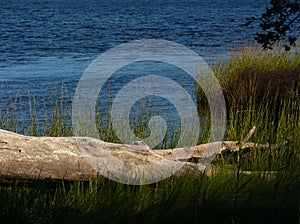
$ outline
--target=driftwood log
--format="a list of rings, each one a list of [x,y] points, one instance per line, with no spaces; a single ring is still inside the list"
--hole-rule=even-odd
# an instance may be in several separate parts
[[[34,137],[22,135],[0,129],[0,177],[3,179],[11,179],[34,180],[45,179],[86,180],[93,178],[99,177],[99,172],[89,164],[88,159],[100,158],[103,155],[94,151],[95,148],[103,150],[110,153],[114,157],[132,164],[141,165],[155,163],[166,158],[173,159],[179,161],[182,157],[185,164],[184,168],[192,167],[197,165],[195,161],[198,161],[205,156],[205,150],[209,147],[219,153],[226,150],[236,151],[243,148],[252,148],[257,146],[255,143],[246,143],[256,129],[253,127],[242,141],[228,141],[208,143],[192,147],[174,149],[158,150],[152,150],[145,144],[138,142],[130,145],[126,144],[118,144],[105,142],[100,140],[86,137]],[[84,153],[78,146],[78,141],[84,148]]]

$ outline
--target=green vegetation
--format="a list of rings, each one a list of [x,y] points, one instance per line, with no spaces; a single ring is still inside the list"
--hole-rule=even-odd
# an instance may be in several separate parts
[[[244,49],[233,54],[230,58],[212,66],[223,89],[228,108],[228,118],[225,140],[241,140],[252,126],[256,125],[256,131],[250,142],[278,144],[275,149],[257,148],[252,151],[246,149],[235,153],[226,152],[215,159],[216,172],[211,175],[204,173],[198,176],[188,173],[180,177],[171,177],[158,183],[144,186],[129,186],[113,182],[106,179],[92,180],[88,182],[71,182],[46,180],[34,183],[3,183],[0,188],[0,223],[191,223],[297,223],[300,215],[300,71],[299,48],[291,53],[278,50],[263,53],[251,45]],[[55,136],[72,136],[69,111],[64,106],[65,96],[59,98],[53,90],[53,110],[51,114],[45,113],[44,135]],[[11,108],[1,112],[0,127],[6,129],[36,136],[39,124],[35,109],[35,101],[31,98],[31,113],[30,126],[27,127],[17,122],[18,110],[22,104],[18,96],[11,99]],[[107,141],[117,141],[110,127],[100,131],[100,137]],[[198,103],[209,112],[209,107],[205,106],[205,99],[201,90],[197,88]],[[200,141],[204,141],[209,130],[202,134]],[[146,129],[137,122],[141,132]],[[167,142],[162,148],[168,148]],[[250,174],[243,171],[253,171]],[[98,120],[100,126],[101,116]]]
[[[250,45],[248,47],[236,52],[227,62],[222,62],[213,68],[221,83],[228,107],[228,121],[226,139],[231,139],[241,140],[252,126],[256,126],[257,130],[251,139],[252,142],[261,143],[269,143],[278,144],[277,149],[271,153],[270,150],[257,149],[246,156],[244,155],[246,162],[242,163],[243,169],[254,170],[280,170],[289,169],[294,171],[299,174],[300,168],[299,163],[300,159],[299,155],[300,151],[299,145],[300,127],[300,71],[299,48],[293,52],[285,52],[279,48],[272,51],[262,51]],[[287,146],[282,146],[282,143],[288,141]]]

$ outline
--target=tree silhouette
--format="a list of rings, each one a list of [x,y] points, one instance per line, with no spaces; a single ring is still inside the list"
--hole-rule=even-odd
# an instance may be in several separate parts
[[[244,25],[250,25],[254,21],[259,21],[260,32],[256,33],[255,40],[265,49],[272,49],[274,44],[277,42],[282,42],[284,47],[286,51],[290,51],[291,47],[296,45],[297,40],[299,36],[300,24],[300,0],[294,0],[292,1],[288,0],[270,0],[270,7],[266,8],[266,11],[262,14],[260,18],[251,17],[245,19],[249,21]]]

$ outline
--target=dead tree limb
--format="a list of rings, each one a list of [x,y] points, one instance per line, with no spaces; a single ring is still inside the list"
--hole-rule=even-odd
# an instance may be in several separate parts
[[[242,141],[228,141],[207,143],[191,147],[161,150],[153,150],[143,143],[127,144],[118,144],[105,142],[100,140],[87,137],[34,137],[22,135],[0,129],[0,177],[5,179],[27,179],[32,180],[49,178],[54,179],[79,180],[86,180],[100,176],[98,170],[91,166],[87,158],[97,159],[101,158],[105,160],[103,152],[108,152],[114,157],[131,164],[142,165],[154,163],[166,158],[176,161],[183,159],[184,162],[188,162],[189,167],[193,162],[193,158],[201,159],[207,155],[205,153],[208,148],[214,149],[218,154],[227,149],[235,151],[245,147],[257,147],[256,143],[246,143],[251,136],[256,128],[254,126]],[[103,150],[102,152],[96,151],[99,149]],[[190,152],[190,157],[186,157]],[[77,144],[80,143],[81,149]]]

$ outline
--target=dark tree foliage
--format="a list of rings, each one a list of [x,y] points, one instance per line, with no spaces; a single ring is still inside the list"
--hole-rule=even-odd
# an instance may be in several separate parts
[[[286,51],[289,51],[291,47],[296,45],[297,40],[299,36],[300,24],[300,0],[270,0],[270,7],[266,8],[266,12],[262,14],[260,18],[250,17],[252,18],[247,18],[248,22],[244,25],[249,25],[255,20],[259,21],[260,32],[256,33],[255,40],[265,49],[272,49],[274,44],[277,42],[282,42],[284,46]]]

